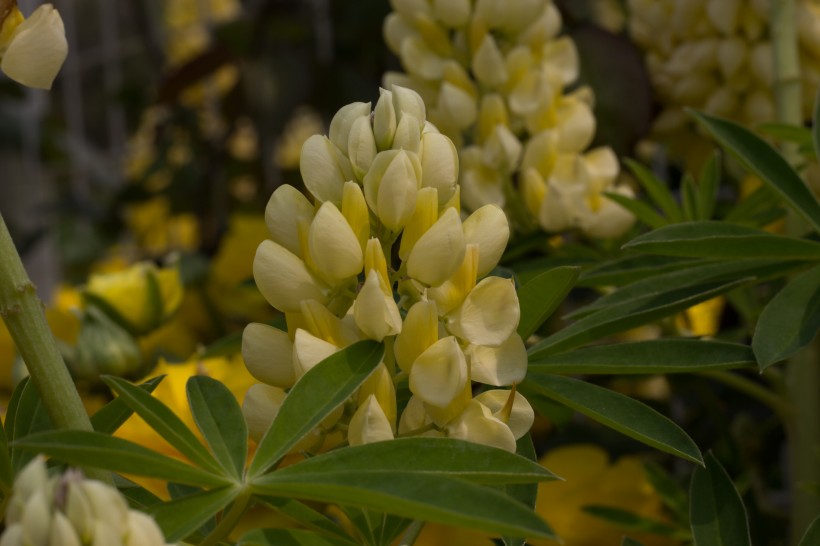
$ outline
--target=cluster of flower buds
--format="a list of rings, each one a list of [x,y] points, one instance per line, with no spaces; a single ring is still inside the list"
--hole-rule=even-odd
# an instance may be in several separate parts
[[[614,187],[619,170],[610,149],[602,148],[586,152],[594,136],[596,123],[592,110],[592,92],[584,86],[568,94],[563,91],[579,77],[578,53],[570,37],[560,36],[561,15],[550,0],[391,0],[394,11],[385,20],[384,31],[388,46],[398,55],[407,73],[387,73],[386,83],[397,83],[417,90],[430,106],[430,120],[459,145],[462,166],[460,182],[464,206],[472,211],[490,203],[502,206],[521,227],[536,221],[545,230],[555,232],[577,227],[592,236],[614,237],[620,235],[633,222],[632,215],[603,196],[604,190],[630,194],[629,187]],[[523,207],[512,204],[523,201]]]
[[[50,4],[40,5],[27,20],[18,9],[16,0],[1,0],[0,5],[0,69],[11,79],[29,87],[49,89],[67,56],[68,49],[63,22],[57,10]]]
[[[770,25],[771,9],[769,0],[629,0],[628,29],[635,42],[644,49],[646,62],[655,92],[664,109],[655,121],[654,130],[658,137],[675,142],[685,140],[682,131],[690,127],[691,121],[684,111],[685,106],[751,125],[774,120],[774,60]],[[820,78],[820,5],[812,1],[799,0],[795,5],[805,117],[809,117]]]
[[[141,512],[129,509],[126,499],[114,488],[96,480],[85,479],[81,472],[70,470],[60,476],[49,477],[44,458],[36,457],[22,470],[15,481],[13,493],[8,502],[6,510],[5,530],[0,538],[0,546],[79,546],[85,544],[96,546],[165,546],[166,542],[160,529],[151,517]]]
[[[243,406],[252,436],[259,438],[271,423],[291,387],[319,362],[360,339],[384,341],[386,350],[383,362],[350,402],[342,407],[296,449],[315,450],[335,431],[346,431],[346,440],[352,445],[391,439],[397,435],[444,435],[515,450],[515,440],[527,432],[533,420],[532,408],[514,387],[526,374],[527,358],[523,340],[516,333],[520,311],[513,281],[488,275],[497,265],[510,235],[506,215],[494,205],[482,206],[463,221],[459,213],[458,156],[453,143],[426,120],[425,106],[418,93],[395,85],[391,91],[382,90],[377,104],[355,103],[341,108],[330,123],[329,136],[313,135],[303,146],[300,166],[303,180],[314,201],[287,184],[274,191],[265,213],[271,239],[260,244],[254,262],[254,278],[266,300],[285,314],[288,332],[254,322],[244,330],[242,352],[249,371],[262,382],[250,388]],[[397,408],[396,387],[406,379],[412,395],[405,408]],[[473,398],[473,382],[512,389],[489,389]]]

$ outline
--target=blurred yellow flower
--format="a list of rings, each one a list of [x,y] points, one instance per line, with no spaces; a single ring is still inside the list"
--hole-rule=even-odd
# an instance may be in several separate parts
[[[689,308],[677,316],[675,320],[676,325],[679,330],[686,335],[697,336],[715,336],[719,330],[722,312],[726,303],[725,298],[721,296],[707,300]]]
[[[625,532],[604,520],[585,513],[582,508],[587,505],[604,505],[626,510],[651,519],[665,521],[661,500],[646,478],[641,460],[633,456],[623,456],[611,464],[608,455],[602,448],[592,445],[569,445],[552,450],[540,460],[541,464],[565,480],[564,481],[542,482],[539,486],[536,510],[550,525],[566,546],[619,546]],[[678,546],[680,541],[649,535],[627,533],[646,546]],[[540,539],[528,541],[535,546],[556,546],[557,542]]]
[[[281,169],[295,169],[299,167],[302,145],[311,135],[322,133],[324,129],[320,116],[312,110],[304,107],[296,110],[292,118],[288,121],[283,130],[274,152],[274,161]]]
[[[187,213],[172,214],[170,202],[165,197],[157,197],[147,201],[129,206],[126,213],[126,222],[133,236],[138,247],[151,256],[162,256],[174,250],[189,250],[196,249],[199,244],[199,231],[197,219],[193,214]]]
[[[152,395],[168,406],[191,430],[201,437],[196,427],[188,405],[185,386],[188,379],[196,375],[206,375],[224,383],[235,396],[240,404],[243,400],[245,393],[255,381],[247,371],[239,354],[229,357],[220,357],[198,360],[190,360],[183,363],[175,364],[162,360],[150,375],[139,382],[162,375],[166,375]],[[162,438],[139,416],[133,415],[114,435],[129,440],[172,457],[183,459],[182,455]],[[158,495],[167,496],[165,481],[133,477],[128,477]]]

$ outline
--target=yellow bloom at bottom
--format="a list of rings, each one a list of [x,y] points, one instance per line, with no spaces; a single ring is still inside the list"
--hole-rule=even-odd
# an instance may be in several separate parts
[[[547,521],[558,536],[562,538],[564,546],[620,546],[623,535],[628,534],[646,546],[678,546],[679,541],[661,537],[628,533],[605,521],[584,512],[583,507],[589,505],[603,505],[629,511],[654,520],[664,521],[661,500],[646,478],[641,460],[632,456],[625,456],[610,464],[609,457],[603,449],[593,445],[570,445],[553,450],[540,460],[541,464],[565,480],[539,483],[536,512]],[[536,546],[553,546],[559,544],[554,541],[539,539],[528,542]]]

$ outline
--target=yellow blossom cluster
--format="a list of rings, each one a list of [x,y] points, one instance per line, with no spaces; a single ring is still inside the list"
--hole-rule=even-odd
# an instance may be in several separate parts
[[[773,121],[775,117],[774,96],[774,61],[770,23],[771,9],[769,0],[629,0],[628,30],[634,41],[644,50],[646,63],[656,96],[663,108],[652,127],[658,138],[669,142],[674,152],[686,152],[691,145],[691,121],[683,109],[688,107],[750,125]],[[803,113],[809,118],[817,87],[820,83],[820,3],[813,0],[798,0],[795,11],[803,93]]]
[[[430,106],[430,120],[458,144],[462,163],[461,181],[464,206],[472,211],[490,203],[503,207],[522,228],[536,222],[545,230],[554,232],[577,228],[594,237],[620,236],[633,222],[632,215],[602,195],[605,190],[632,196],[630,188],[614,185],[620,169],[617,160],[609,147],[586,151],[594,138],[596,122],[592,110],[593,93],[586,87],[564,92],[579,76],[578,53],[570,37],[559,36],[562,23],[560,13],[550,0],[392,0],[393,12],[385,20],[384,33],[388,45],[399,57],[407,73],[388,73],[384,80],[416,89]]]
[[[398,86],[382,91],[377,104],[355,103],[343,107],[332,120],[328,136],[314,135],[302,147],[300,171],[313,201],[289,185],[278,187],[265,210],[270,237],[259,246],[253,263],[254,277],[265,299],[286,316],[287,332],[256,322],[244,330],[242,352],[249,372],[262,382],[249,389],[243,407],[252,437],[259,439],[273,420],[292,386],[319,362],[362,338],[385,342],[385,360],[354,396],[295,449],[318,450],[325,438],[342,431],[351,445],[390,439],[397,435],[444,435],[492,445],[514,452],[516,440],[530,429],[534,413],[522,395],[513,390],[493,388],[473,397],[473,381],[494,387],[513,386],[525,377],[527,358],[523,340],[516,333],[520,311],[513,281],[488,275],[500,258],[510,234],[505,214],[493,205],[484,206],[462,221],[458,206],[458,157],[453,143],[426,120],[426,108],[419,94]],[[412,397],[399,415],[395,389],[406,377]]]
[[[98,544],[132,546],[165,546],[166,542],[159,527],[152,517],[137,510],[130,509],[127,501],[117,489],[100,481],[87,479],[80,472],[70,470],[61,475],[49,477],[44,457],[36,457],[22,470],[15,480],[13,493],[8,500],[5,516],[6,525],[0,540],[2,546],[36,546]]]

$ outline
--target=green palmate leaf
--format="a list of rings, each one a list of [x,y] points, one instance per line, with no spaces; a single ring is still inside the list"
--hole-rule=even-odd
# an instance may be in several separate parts
[[[673,314],[745,284],[751,279],[741,279],[729,282],[715,281],[672,289],[662,294],[645,296],[635,300],[611,305],[586,316],[535,345],[529,351],[530,359],[537,359],[583,345],[589,342],[648,323]]]
[[[799,546],[815,546],[820,543],[820,515],[814,519],[800,541]]]
[[[683,215],[673,195],[665,183],[657,178],[648,168],[633,160],[629,159],[625,159],[626,164],[655,204],[660,208],[671,222],[679,222],[683,221]]]
[[[373,474],[382,473],[387,481],[392,472],[402,471],[431,475],[444,475],[478,483],[491,484],[529,483],[557,479],[551,472],[531,460],[500,449],[452,438],[399,438],[394,440],[368,444],[336,450],[310,458],[277,471],[276,476],[291,476],[320,475],[327,472],[355,472],[365,471]]]
[[[254,529],[241,537],[236,546],[357,546],[355,542],[338,537],[331,537],[320,535],[310,531],[295,529]]]
[[[694,542],[698,546],[751,546],[747,515],[740,496],[731,480],[714,455],[708,453],[705,459],[705,468],[696,468],[692,477],[690,497],[691,497],[690,518]]]
[[[552,531],[532,510],[496,490],[444,475],[421,472],[396,471],[391,473],[343,470],[305,475],[286,473],[281,470],[258,478],[253,485],[254,492],[267,495],[293,497],[337,504],[390,513],[404,517],[466,527],[481,531],[502,533],[517,536],[554,538]],[[414,453],[406,458],[413,460]]]
[[[628,436],[660,450],[700,464],[704,461],[698,447],[688,435],[673,422],[650,407],[634,399],[599,386],[576,379],[554,375],[535,373],[529,373],[521,387],[523,391],[533,391],[549,397],[587,416]]]
[[[36,453],[42,453],[69,464],[92,467],[120,473],[138,475],[200,486],[216,487],[230,484],[226,478],[189,465],[126,440],[95,432],[68,430],[58,430],[31,435],[14,443],[14,447]]]
[[[735,223],[751,224],[761,226],[785,214],[785,209],[781,208],[777,194],[766,185],[761,185],[748,196],[744,199],[729,209],[723,218],[724,221]]]
[[[687,538],[688,533],[683,533],[678,529],[665,523],[645,517],[635,513],[615,507],[603,505],[587,505],[583,507],[583,511],[589,514],[613,524],[621,529],[638,533],[643,533],[652,534],[681,539]]]
[[[225,470],[237,479],[241,478],[248,452],[247,439],[248,435],[247,426],[240,407],[235,397],[221,382],[206,376],[194,376],[189,379],[186,385],[187,396],[195,423],[217,459]]]
[[[299,501],[294,499],[277,497],[259,496],[263,503],[294,522],[307,529],[327,535],[335,536],[345,538],[347,536],[343,529],[336,523],[328,517]]]
[[[114,376],[103,376],[102,380],[136,413],[161,436],[195,464],[214,473],[220,473],[224,472],[218,463],[196,436],[173,411],[149,393],[125,380]]]
[[[382,344],[369,340],[356,343],[322,361],[304,375],[290,391],[271,426],[262,439],[248,470],[249,478],[258,476],[274,465],[283,457],[306,435],[356,391],[356,390],[372,373],[379,364],[384,353],[384,348]]]
[[[35,454],[28,452],[22,452],[14,447],[18,440],[41,432],[53,430],[54,426],[47,412],[33,381],[27,380],[20,389],[20,395],[16,401],[11,439],[12,443],[11,460],[12,473],[16,475],[32,458]]]
[[[768,143],[736,123],[699,113],[691,113],[730,153],[735,156],[749,169],[779,194],[789,205],[806,219],[816,229],[820,233],[820,204],[805,184],[784,158]]]
[[[670,225],[642,235],[629,242],[622,247],[642,252],[674,256],[714,258],[771,258],[809,260],[820,260],[820,243],[802,239],[777,235],[756,229],[730,223],[714,221],[702,221]]]
[[[602,192],[607,198],[617,203],[622,207],[631,212],[640,221],[652,228],[658,228],[667,225],[669,222],[655,211],[652,207],[640,200],[631,198],[617,193],[609,192]]]
[[[624,257],[595,266],[582,272],[577,283],[578,286],[621,286],[644,278],[708,263],[706,260],[650,255],[635,255]]]
[[[728,369],[755,365],[754,354],[749,346],[725,342],[678,338],[670,338],[582,348],[569,352],[530,360],[529,372],[568,374],[641,374],[664,373],[687,373],[699,371]]]
[[[544,272],[523,285],[518,292],[518,296],[521,312],[517,333],[525,340],[531,336],[558,307],[572,288],[578,278],[580,269],[576,267],[559,267]]]
[[[726,282],[752,276],[756,277],[758,281],[784,276],[796,269],[805,265],[805,262],[776,260],[743,259],[745,260],[727,261],[696,262],[691,267],[659,274],[626,285],[600,298],[593,303],[571,313],[566,318],[575,319],[592,314],[597,311],[628,302],[638,303],[651,301],[675,290],[714,281],[722,281]]]
[[[133,415],[133,410],[120,398],[115,398],[95,413],[91,418],[92,427],[95,431],[105,433],[112,434]],[[149,393],[152,393],[162,380],[163,376],[153,378],[138,386]]]
[[[538,485],[534,483],[528,484],[512,484],[506,486],[506,492],[508,496],[520,502],[534,511],[537,499],[538,489]],[[531,435],[528,433],[517,440],[517,454],[537,464],[537,456]],[[506,546],[524,546],[525,542],[523,539],[512,537],[502,537]]]
[[[240,489],[236,486],[227,486],[209,491],[205,491],[149,507],[146,512],[154,517],[168,542],[177,542],[193,533],[238,496]]]
[[[793,279],[770,301],[761,314],[757,323],[752,341],[752,347],[761,370],[794,354],[812,341],[820,328],[820,265]]]
[[[689,506],[687,493],[665,470],[656,464],[652,463],[644,463],[645,475],[655,491],[663,501],[666,507],[669,508],[679,521],[685,521],[688,527],[688,512]]]

